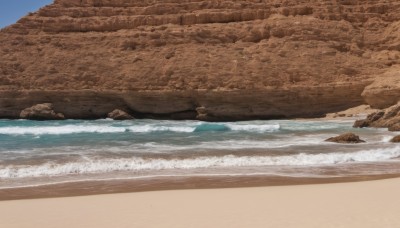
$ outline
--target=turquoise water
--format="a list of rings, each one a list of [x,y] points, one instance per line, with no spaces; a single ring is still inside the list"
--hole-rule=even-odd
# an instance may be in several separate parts
[[[254,121],[223,123],[208,123],[196,121],[170,121],[148,120],[114,121],[106,119],[91,121],[68,120],[64,121],[50,121],[0,120],[0,187],[7,187],[68,181],[105,178],[131,178],[158,175],[250,175],[255,173],[273,175],[324,175],[322,171],[324,167],[337,168],[348,173],[349,167],[358,165],[391,163],[390,167],[379,165],[379,169],[369,167],[361,172],[380,173],[397,172],[397,159],[400,155],[400,147],[387,142],[394,134],[381,129],[352,129],[352,121],[300,120]],[[356,145],[342,145],[324,142],[324,139],[349,131],[359,134],[368,143]]]

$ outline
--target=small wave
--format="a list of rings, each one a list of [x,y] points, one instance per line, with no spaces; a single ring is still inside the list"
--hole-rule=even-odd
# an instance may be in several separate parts
[[[138,157],[127,159],[117,159],[89,160],[64,164],[55,164],[49,163],[36,166],[19,166],[15,167],[11,166],[0,168],[0,177],[5,179],[14,178],[39,177],[46,176],[57,176],[79,174],[106,173],[120,171],[162,170],[175,169],[187,169],[229,167],[256,166],[299,166],[322,165],[327,165],[360,162],[373,162],[389,160],[400,156],[400,147],[387,149],[367,150],[360,151],[353,153],[307,154],[300,154],[288,156],[244,156],[242,157],[230,155],[218,157],[217,156],[209,157],[202,157],[186,159],[146,159]]]
[[[231,129],[227,126],[223,124],[201,124],[195,128],[194,132],[198,132],[213,131],[230,131]]]
[[[2,154],[8,153],[14,156],[27,156],[30,154],[37,155],[41,154],[50,155],[93,154],[101,152],[113,154],[117,154],[119,153],[124,154],[131,151],[146,153],[162,152],[171,153],[182,151],[189,151],[193,152],[211,150],[209,151],[220,150],[230,151],[248,149],[269,149],[286,148],[296,146],[304,146],[321,145],[323,139],[307,137],[295,137],[286,141],[278,140],[268,141],[246,140],[227,140],[199,142],[195,144],[174,144],[151,142],[136,143],[128,141],[119,141],[117,145],[113,146],[109,145],[99,145],[77,146],[58,146],[57,148],[51,147],[48,148],[44,147],[3,151]]]

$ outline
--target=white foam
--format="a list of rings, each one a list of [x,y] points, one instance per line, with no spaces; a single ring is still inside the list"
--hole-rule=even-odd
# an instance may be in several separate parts
[[[94,125],[65,125],[63,126],[56,126],[34,127],[0,127],[0,134],[11,135],[62,135],[67,134],[90,133],[121,133],[125,132],[144,133],[161,131],[182,132],[193,132],[195,128],[187,127],[163,126],[153,126],[149,125],[124,127],[120,126]]]
[[[52,126],[36,127],[38,126],[32,127],[0,127],[0,134],[13,135],[59,135],[65,134],[88,133],[112,133],[125,132],[126,130],[125,128],[109,126],[95,126],[73,125],[66,125],[62,126]]]
[[[180,127],[181,126],[160,126],[148,125],[145,125],[141,126],[133,126],[126,128],[131,132],[139,133],[156,132],[163,132],[167,131],[174,132],[179,132],[190,133],[194,131],[196,129],[193,127],[188,127],[184,126]]]
[[[302,154],[283,156],[246,156],[240,157],[231,155],[219,157],[202,157],[186,159],[145,159],[141,158],[119,159],[89,160],[64,164],[55,164],[51,163],[35,166],[9,166],[0,168],[0,177],[5,179],[14,178],[36,177],[49,176],[58,176],[76,174],[105,173],[120,171],[162,170],[173,169],[185,169],[229,167],[256,166],[298,166],[327,165],[358,162],[373,162],[389,160],[400,156],[400,146],[394,148],[358,151],[354,153]]]
[[[291,137],[290,139],[270,140],[261,141],[259,140],[234,140],[212,141],[199,142],[195,144],[183,144],[185,145],[160,143],[154,142],[136,143],[125,141],[118,142],[118,146],[104,145],[72,146],[60,146],[56,148],[51,147],[47,148],[35,148],[3,151],[7,153],[13,154],[13,156],[23,156],[44,154],[47,155],[69,155],[76,154],[80,155],[85,154],[96,154],[100,152],[111,153],[119,153],[124,154],[128,152],[157,153],[161,152],[166,153],[182,151],[195,151],[212,150],[210,151],[219,150],[231,150],[229,151],[248,149],[267,149],[286,148],[294,146],[308,146],[326,144],[322,138],[305,137]]]
[[[227,124],[227,125],[231,130],[236,131],[258,132],[270,132],[275,131],[280,129],[280,125],[278,124],[258,124],[260,125],[252,124]]]
[[[324,143],[321,139],[317,138],[301,137],[294,137],[290,139],[270,140],[261,141],[259,140],[227,140],[216,142],[203,142],[199,144],[195,145],[183,146],[176,146],[175,150],[187,150],[204,149],[217,150],[215,149],[224,150],[229,150],[252,149],[265,149],[284,148],[294,146],[299,146],[320,145]],[[160,145],[159,148],[161,149],[164,147]],[[164,148],[168,148],[165,145]]]
[[[381,142],[390,142],[390,140],[395,136],[383,136]]]

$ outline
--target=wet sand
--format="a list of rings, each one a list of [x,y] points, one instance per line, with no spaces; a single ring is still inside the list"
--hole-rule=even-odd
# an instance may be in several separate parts
[[[27,199],[66,197],[94,195],[118,193],[146,192],[151,191],[173,190],[194,189],[236,188],[251,187],[284,186],[335,183],[353,182],[393,178],[400,177],[399,173],[394,174],[376,175],[343,176],[345,177],[298,177],[276,176],[257,175],[247,176],[218,176],[164,177],[140,179],[108,180],[73,182],[45,185],[28,187],[0,189],[0,201]]]
[[[305,227],[310,228],[315,227],[371,228],[400,227],[400,198],[397,193],[400,188],[400,178],[361,182],[307,185],[221,189],[175,190],[101,195],[59,198],[7,201],[0,202],[0,227],[14,228],[37,227],[47,228],[54,227],[94,227],[98,228],[107,227],[168,227],[174,228],[201,227],[274,227],[297,228]]]

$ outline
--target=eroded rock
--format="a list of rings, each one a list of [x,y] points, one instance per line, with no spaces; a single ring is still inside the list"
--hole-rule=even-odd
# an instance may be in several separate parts
[[[126,112],[119,109],[116,109],[114,110],[108,114],[108,118],[110,118],[114,120],[130,120],[134,119],[134,117]]]
[[[61,113],[56,113],[53,109],[53,105],[50,103],[46,103],[42,104],[38,104],[26,109],[22,110],[20,114],[20,118],[24,119],[37,120],[61,120],[65,119],[64,115]]]
[[[343,143],[364,143],[365,141],[360,139],[358,135],[356,135],[353,133],[347,133],[334,137],[329,138],[326,140],[324,140],[328,142]]]

